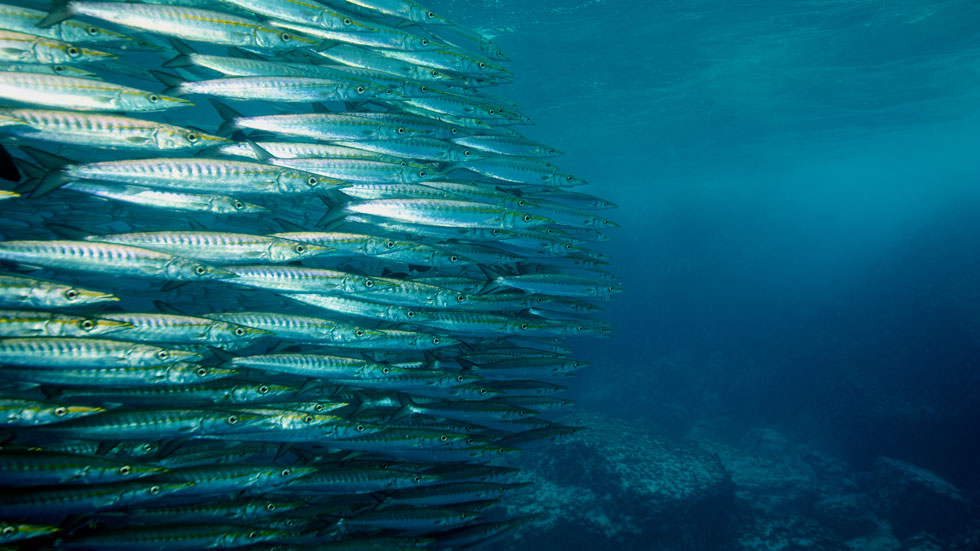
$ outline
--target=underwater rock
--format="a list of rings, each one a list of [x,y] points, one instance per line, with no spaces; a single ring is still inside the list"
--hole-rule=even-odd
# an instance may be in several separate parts
[[[856,493],[829,495],[823,497],[814,504],[814,517],[824,526],[830,529],[838,536],[847,539],[855,538],[873,533],[878,527],[878,519],[870,509],[870,503],[865,495]]]
[[[521,476],[536,483],[533,487],[507,504],[511,515],[541,515],[510,541],[511,549],[558,548],[565,550],[615,548],[621,551],[655,549],[667,551],[716,549],[724,536],[733,498],[733,488],[729,476],[716,456],[691,445],[668,441],[647,434],[626,422],[593,414],[578,413],[562,419],[562,423],[588,428],[562,440],[524,453],[520,459]]]
[[[724,551],[841,551],[849,549],[844,543],[826,528],[813,519],[793,514],[762,514],[756,509],[749,507],[739,513],[732,525],[733,532],[727,544],[720,548]]]
[[[879,457],[875,462],[872,475],[870,492],[873,497],[873,507],[879,515],[891,521],[897,535],[904,538],[921,531],[939,535],[948,535],[963,531],[971,517],[974,506],[955,486],[929,470],[898,459]]]

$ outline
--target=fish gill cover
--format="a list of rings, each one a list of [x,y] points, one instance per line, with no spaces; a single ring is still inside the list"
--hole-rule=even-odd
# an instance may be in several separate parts
[[[585,183],[555,165],[558,150],[523,136],[521,107],[486,90],[512,79],[505,56],[491,41],[410,0],[171,0],[155,3],[22,1],[0,4],[0,132],[5,150],[0,226],[0,398],[3,444],[0,450],[0,542],[24,549],[379,548],[469,548],[501,536],[528,519],[508,517],[497,504],[518,488],[507,460],[524,446],[575,431],[547,414],[568,405],[557,382],[583,367],[563,342],[568,335],[603,336],[612,330],[593,314],[621,288],[593,244],[613,225],[601,211],[614,205],[574,188]]]

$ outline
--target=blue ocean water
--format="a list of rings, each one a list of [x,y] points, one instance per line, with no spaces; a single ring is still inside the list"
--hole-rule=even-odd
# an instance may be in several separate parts
[[[936,474],[976,501],[980,488],[976,459],[980,446],[980,252],[980,171],[978,103],[980,96],[980,4],[966,0],[877,2],[864,0],[740,1],[500,0],[432,3],[460,22],[489,34],[512,59],[516,82],[505,91],[538,123],[525,133],[567,152],[560,165],[591,182],[590,190],[620,204],[610,217],[622,225],[603,248],[628,290],[603,313],[618,329],[612,340],[578,342],[575,352],[594,363],[572,383],[580,408],[624,419],[660,437],[689,439],[708,423],[732,437],[763,427],[840,459],[856,477],[869,476],[884,457],[905,461]]]

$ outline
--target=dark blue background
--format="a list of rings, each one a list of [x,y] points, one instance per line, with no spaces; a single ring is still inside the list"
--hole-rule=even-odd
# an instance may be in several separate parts
[[[577,353],[595,363],[572,384],[581,406],[632,419],[658,433],[680,436],[700,418],[723,417],[743,426],[775,425],[839,454],[861,469],[879,454],[902,458],[932,469],[974,493],[980,492],[980,476],[975,468],[980,438],[980,125],[980,4],[968,0],[872,2],[851,0],[798,2],[709,0],[648,2],[583,0],[575,2],[514,0],[442,2],[429,3],[464,25],[484,30],[512,57],[516,83],[498,91],[520,102],[537,124],[525,133],[567,152],[560,165],[593,183],[588,189],[622,205],[610,216],[623,225],[603,247],[628,290],[605,313],[619,330],[613,340],[576,342]]]

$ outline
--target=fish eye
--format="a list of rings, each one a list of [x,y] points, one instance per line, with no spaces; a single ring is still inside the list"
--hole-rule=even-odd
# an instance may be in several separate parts
[[[16,530],[13,526],[5,526],[2,530],[2,534],[5,535],[9,535],[14,534]]]
[[[66,53],[71,57],[77,57],[81,54],[78,48],[72,46],[66,49]]]
[[[65,67],[61,65],[56,65],[52,67],[52,70],[56,73],[60,73],[64,71]]]
[[[429,42],[428,40],[423,38],[422,40],[421,38],[421,44],[422,46],[426,46],[430,43]]]
[[[376,284],[373,282],[374,281],[369,279],[364,282],[365,286],[369,288],[373,287]]]
[[[463,382],[465,379],[463,375],[458,375],[456,378],[457,381],[459,382]]]
[[[123,476],[127,475],[131,473],[131,467],[127,465],[123,465],[125,466],[121,466],[118,470],[119,474],[123,475]]]
[[[416,316],[414,315],[416,315],[414,311],[408,310],[410,311],[406,312],[407,317],[411,318]]]
[[[366,429],[365,428],[364,426],[359,424],[355,428],[357,432],[362,432]]]
[[[456,298],[457,302],[460,303],[464,302],[466,299],[464,295],[460,294],[461,295],[457,295]]]
[[[519,412],[519,416],[524,416],[525,414],[525,410],[520,410]]]
[[[365,92],[365,88],[363,86],[359,86],[356,88],[356,92],[360,94],[362,94]]]
[[[72,300],[76,299],[79,295],[78,291],[74,289],[67,289],[64,293],[64,295],[67,299]]]
[[[385,243],[386,248],[393,248],[395,245],[396,244],[392,241],[390,240]]]
[[[491,231],[492,235],[499,235],[500,232],[499,229],[492,229]]]
[[[428,18],[435,18],[436,16],[433,11],[428,11],[426,15],[427,15]]]
[[[343,20],[343,24],[348,25],[352,24],[352,20],[350,18],[346,18]]]
[[[148,444],[143,444],[141,447],[142,451],[147,452],[152,452],[154,448],[152,444],[146,443]]]
[[[615,290],[616,289],[612,286],[610,286],[609,285],[608,290],[611,292]]]
[[[407,130],[403,127],[399,127],[398,129],[397,127],[397,133],[400,134],[404,134],[406,131]]]
[[[310,176],[312,177],[308,178],[307,183],[311,186],[316,186],[318,183],[318,179],[315,177]]]
[[[260,394],[264,394],[268,393],[270,389],[267,385],[260,385],[262,386],[258,387],[258,391]]]
[[[268,511],[272,511],[276,510],[277,506],[273,503],[268,503],[266,506],[266,510]]]
[[[441,339],[437,337],[434,337],[431,342],[437,345],[441,343]]]
[[[202,377],[206,376],[208,372],[206,368],[202,367],[201,367],[197,369],[196,374],[201,377]]]
[[[235,335],[240,337],[245,335],[246,333],[245,329],[243,328],[237,328],[233,331]]]
[[[304,423],[311,424],[314,420],[313,416],[309,415],[308,415],[303,418]]]
[[[473,445],[475,441],[471,438],[470,438],[466,440],[466,444],[469,445]]]
[[[238,423],[239,419],[236,415],[232,415],[227,418],[228,425],[229,424],[233,425]]]
[[[159,359],[164,360],[168,358],[169,357],[169,353],[168,352],[164,350],[159,350],[156,355]]]
[[[433,70],[429,73],[433,76],[438,77],[439,75],[438,71],[434,70]]]
[[[357,329],[355,332],[355,336],[360,337],[364,335],[364,331],[360,329]]]
[[[454,255],[450,256],[450,261],[454,263],[458,261],[459,260],[458,256]]]
[[[467,150],[464,150],[463,153],[464,156],[467,157],[471,156],[471,151]]]
[[[283,33],[280,35],[280,39],[285,42],[287,42],[291,40],[291,36],[287,33]]]
[[[487,390],[486,388],[480,388],[479,390],[479,394],[484,395],[482,394],[486,394]]]
[[[428,91],[428,89],[427,87],[423,85],[424,86],[420,86],[419,90],[424,93]]]
[[[452,135],[456,135],[458,133],[458,129],[454,128],[452,128],[451,127],[450,132]]]
[[[440,441],[444,442],[448,440],[448,436],[444,434],[439,437]]]
[[[416,483],[420,483],[422,479],[421,478],[420,476],[416,475],[417,476],[413,477],[413,481]]]
[[[483,61],[479,62],[478,66],[482,69],[486,68],[486,65]]]
[[[488,109],[488,114],[493,115],[495,114],[495,110],[493,109]]]
[[[420,170],[418,174],[420,178],[421,177],[425,177],[426,176],[426,172],[424,170]]]
[[[159,96],[155,94],[151,94],[147,96],[148,101],[152,103],[156,103],[160,100]]]
[[[58,417],[61,417],[67,414],[67,408],[63,407],[59,407],[54,410],[54,415]]]
[[[567,175],[566,178],[567,181],[572,181],[573,177],[572,175]]]
[[[196,266],[194,270],[194,272],[198,275],[202,276],[206,274],[207,270],[202,266]]]
[[[248,535],[248,537],[249,539],[254,538],[258,535],[257,531],[250,531]]]
[[[298,253],[302,253],[306,252],[306,248],[304,245],[300,244],[301,245],[297,245],[294,247],[294,251]]]
[[[149,488],[149,493],[153,495],[157,495],[160,491],[160,487],[155,485]]]
[[[81,329],[88,331],[89,331],[95,328],[95,323],[91,320],[86,319],[81,321],[80,324]]]
[[[198,141],[199,137],[196,133],[192,132],[190,132],[186,134],[185,138],[186,138],[188,142],[194,143],[194,142]]]
[[[525,323],[522,323],[520,326],[520,327],[522,330],[526,330],[528,327],[529,326]]]
[[[523,207],[526,204],[524,200],[520,199],[518,201],[518,205]]]
[[[99,29],[93,26],[89,26],[86,30],[88,34],[93,36],[99,34]]]
[[[233,207],[237,210],[239,210],[243,209],[245,205],[240,201],[236,201],[233,203]]]
[[[524,221],[526,222],[530,222],[532,219],[533,218],[529,215],[525,215],[523,218]]]
[[[320,412],[321,412],[324,410],[324,406],[321,404],[316,404],[314,407],[315,411]]]
[[[390,369],[387,367],[385,367],[381,370],[383,374],[387,374],[390,373]]]

